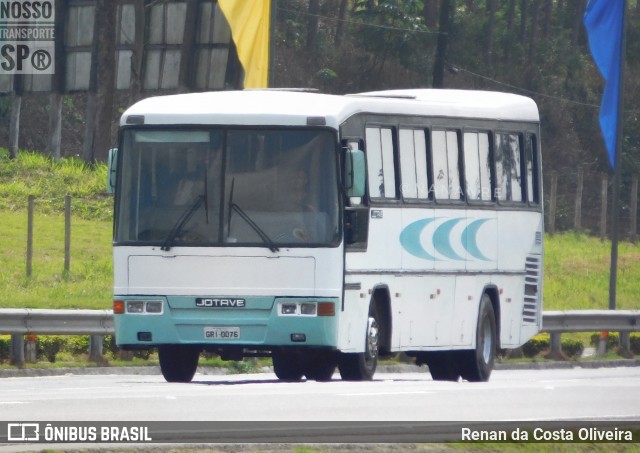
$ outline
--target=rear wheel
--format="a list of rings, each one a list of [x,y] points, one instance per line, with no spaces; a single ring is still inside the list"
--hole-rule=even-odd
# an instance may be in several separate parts
[[[368,380],[372,379],[377,367],[379,343],[379,332],[378,317],[374,308],[370,312],[367,324],[365,343],[365,352],[361,353],[341,353],[339,357],[338,367],[343,380],[357,381]]]
[[[163,376],[167,382],[183,382],[181,383],[191,382],[196,371],[200,352],[200,349],[188,346],[176,345],[165,345],[158,348],[160,368]]]
[[[427,353],[425,360],[427,364],[433,380],[438,381],[458,381],[460,374],[458,367],[457,359],[458,359],[456,351],[437,351]]]
[[[461,374],[464,379],[473,382],[484,382],[488,381],[494,365],[496,349],[497,338],[495,314],[489,296],[484,293],[480,306],[476,335],[476,349],[468,351],[462,351],[461,361]]]

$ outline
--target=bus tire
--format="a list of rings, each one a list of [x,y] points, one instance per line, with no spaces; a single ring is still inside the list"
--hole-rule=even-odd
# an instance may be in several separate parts
[[[159,347],[158,351],[160,367],[163,376],[167,382],[175,382],[186,383],[191,382],[196,371],[200,353],[200,349],[189,346],[177,345],[164,345]]]
[[[371,309],[367,324],[367,328],[365,342],[365,352],[361,353],[341,353],[339,357],[338,364],[339,371],[342,379],[349,381],[356,381],[371,380],[376,371],[378,359],[379,339],[379,330],[378,317],[375,309]]]
[[[335,371],[337,363],[335,351],[320,350],[309,352],[305,357],[305,375],[307,379],[322,382],[326,382],[331,380]]]
[[[460,377],[460,372],[458,368],[457,358],[454,351],[437,351],[426,353],[425,360],[429,369],[431,376],[434,381],[448,381],[457,382]]]
[[[488,381],[494,365],[496,351],[497,337],[495,313],[488,294],[484,294],[481,301],[476,332],[476,349],[467,351],[461,351],[461,376],[465,379],[471,382],[484,382]]]
[[[291,382],[299,381],[303,378],[304,372],[298,355],[294,352],[283,349],[277,349],[272,352],[272,361],[274,372],[280,380]]]

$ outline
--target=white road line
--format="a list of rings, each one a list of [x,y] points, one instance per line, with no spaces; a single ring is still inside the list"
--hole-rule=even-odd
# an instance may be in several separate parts
[[[433,394],[437,392],[429,391],[403,391],[405,392],[399,391],[401,392],[374,392],[352,393],[342,393],[337,396],[375,396],[396,395],[405,395],[428,394]]]

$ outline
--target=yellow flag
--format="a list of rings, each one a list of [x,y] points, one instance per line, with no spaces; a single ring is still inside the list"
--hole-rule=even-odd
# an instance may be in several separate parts
[[[231,28],[232,35],[237,49],[239,59],[243,67],[245,73],[244,88],[268,88],[269,55],[270,39],[269,35],[270,29],[270,0],[218,0],[219,5]]]

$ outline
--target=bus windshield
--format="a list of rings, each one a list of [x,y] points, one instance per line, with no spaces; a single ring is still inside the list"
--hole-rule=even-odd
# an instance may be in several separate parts
[[[173,246],[221,246],[238,245],[267,247],[275,252],[279,247],[336,246],[340,239],[336,144],[335,134],[328,130],[287,129],[225,129],[221,128],[183,129],[147,129],[125,129],[122,139],[120,180],[117,193],[115,242],[122,244],[157,245],[168,251]]]

